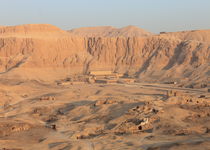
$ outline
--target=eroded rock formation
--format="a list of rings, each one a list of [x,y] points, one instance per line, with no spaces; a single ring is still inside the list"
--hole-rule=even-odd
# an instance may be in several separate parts
[[[115,30],[109,32],[111,36],[105,35],[106,30],[103,30],[103,34],[99,36],[100,33],[97,28],[97,36],[91,36],[93,33],[84,35],[84,30],[80,31],[78,28],[76,32],[67,32],[51,25],[21,25],[23,26],[5,27],[0,27],[0,71],[1,77],[31,79],[54,80],[59,78],[63,78],[71,74],[84,74],[91,70],[110,70],[122,73],[127,73],[135,76],[142,80],[153,81],[167,80],[169,79],[178,80],[182,78],[186,80],[182,82],[193,81],[201,82],[207,80],[209,74],[210,52],[209,30],[201,31],[191,31],[172,33],[166,33],[158,35],[153,35],[148,32],[139,29],[137,34],[132,34],[135,32],[134,27],[129,27],[118,30],[119,34],[114,34],[117,29],[109,28]],[[142,35],[138,33],[142,31]],[[133,32],[130,34],[127,32]]]

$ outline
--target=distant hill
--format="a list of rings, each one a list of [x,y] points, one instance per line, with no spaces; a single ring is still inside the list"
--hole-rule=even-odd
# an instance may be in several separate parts
[[[128,37],[143,37],[152,35],[153,34],[149,32],[135,26],[129,26],[121,28],[116,28],[109,26],[100,26],[98,27],[86,27],[74,29],[67,31],[70,33],[76,35],[88,37],[121,37],[119,36]]]
[[[191,40],[203,42],[210,42],[210,30],[191,30],[193,31],[188,31],[174,32],[170,32],[163,34],[161,34],[167,36],[172,37],[172,36],[181,40]]]

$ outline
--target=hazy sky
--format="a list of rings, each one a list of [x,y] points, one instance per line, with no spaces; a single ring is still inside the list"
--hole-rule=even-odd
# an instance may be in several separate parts
[[[0,0],[0,25],[16,25],[20,24],[43,23],[53,24],[63,29],[68,29],[80,27],[93,26],[110,26],[121,27],[129,25],[134,25],[156,33],[162,31],[176,31],[180,30],[203,29],[210,29],[210,0]]]

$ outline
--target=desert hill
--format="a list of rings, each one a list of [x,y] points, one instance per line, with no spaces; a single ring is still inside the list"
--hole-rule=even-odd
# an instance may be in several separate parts
[[[178,32],[174,32],[164,33],[163,35],[171,37],[172,36],[181,40],[192,40],[202,42],[206,42],[210,43],[210,30],[194,30],[190,31],[186,31]]]
[[[119,29],[108,27],[86,28],[71,30],[69,33],[51,25],[23,25],[21,26],[0,27],[0,70],[1,78],[14,78],[31,79],[48,80],[50,81],[65,77],[71,74],[85,74],[91,70],[110,70],[121,73],[126,73],[136,77],[143,81],[155,82],[169,80],[174,80],[186,83],[191,82],[208,82],[209,72],[210,55],[209,30],[168,33],[157,35],[153,35],[147,32],[142,32],[142,30],[132,26]]]
[[[116,28],[109,26],[104,26],[100,27],[101,26],[97,27],[86,27],[75,29],[69,30],[68,32],[75,35],[89,37],[121,37],[119,36],[128,37],[140,37],[149,36],[153,34],[149,32],[135,26],[129,26],[121,28]]]
[[[55,26],[48,24],[24,24],[26,25],[10,26],[0,26],[0,36],[17,36],[34,36],[58,36],[60,34],[67,34],[67,32],[62,30]]]

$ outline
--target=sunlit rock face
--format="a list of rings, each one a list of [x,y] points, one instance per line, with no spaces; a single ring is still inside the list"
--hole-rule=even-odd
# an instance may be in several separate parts
[[[13,78],[33,79],[38,78],[44,80],[54,80],[65,77],[70,74],[85,74],[92,70],[109,70],[121,73],[126,73],[137,77],[141,80],[150,81],[159,81],[169,79],[178,80],[182,78],[187,81],[192,80],[198,82],[206,80],[209,73],[210,51],[210,30],[190,31],[171,33],[166,33],[155,35],[136,27],[130,26],[124,28],[118,29],[111,27],[81,28],[68,31],[64,31],[52,25],[39,24],[27,25],[4,27],[0,27],[0,69],[2,77]]]

